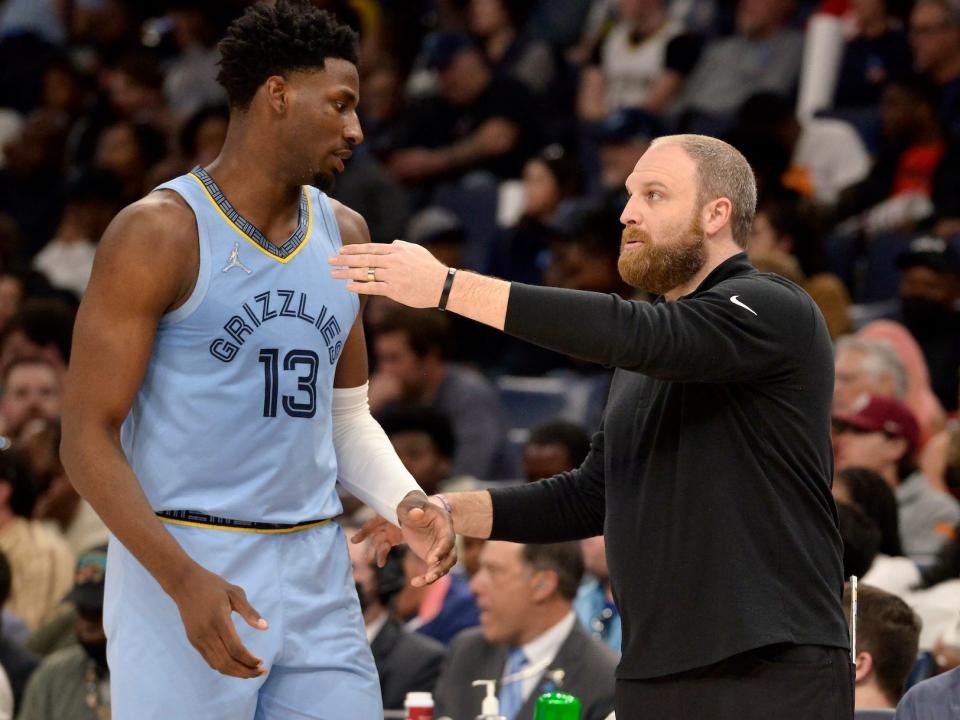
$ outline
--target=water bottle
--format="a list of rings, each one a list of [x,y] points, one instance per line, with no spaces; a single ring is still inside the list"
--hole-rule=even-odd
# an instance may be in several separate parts
[[[575,697],[566,693],[556,692],[542,694],[536,701],[534,716],[534,720],[581,720],[581,702]]]

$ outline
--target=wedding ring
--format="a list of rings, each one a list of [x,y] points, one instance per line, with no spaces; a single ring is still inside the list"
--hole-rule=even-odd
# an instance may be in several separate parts
[[[367,267],[367,282],[376,282],[375,272],[375,268],[371,267]]]

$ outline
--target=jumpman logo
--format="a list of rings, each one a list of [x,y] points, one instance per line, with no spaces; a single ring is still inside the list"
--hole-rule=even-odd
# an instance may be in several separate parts
[[[253,272],[239,260],[239,242],[235,242],[232,250],[226,265],[223,267],[222,272],[225,273],[234,268],[239,268],[249,275]]]

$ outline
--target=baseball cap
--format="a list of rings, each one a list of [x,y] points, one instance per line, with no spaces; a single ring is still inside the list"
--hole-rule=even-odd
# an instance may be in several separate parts
[[[447,32],[438,32],[427,36],[424,41],[424,48],[426,63],[429,68],[442,70],[448,66],[459,52],[465,49],[477,47],[473,39],[465,33]]]
[[[655,116],[644,110],[633,108],[629,108],[616,111],[610,115],[596,127],[596,137],[600,143],[619,144],[628,142],[635,139],[653,139],[664,133],[663,123]]]
[[[72,603],[82,610],[101,610],[103,605],[104,591],[104,583],[107,553],[107,546],[100,546],[86,551],[80,555],[76,566],[74,587],[66,596],[65,600]]]
[[[902,269],[919,266],[926,267],[936,272],[960,275],[960,257],[955,249],[946,241],[940,238],[929,236],[922,236],[912,240],[907,250],[899,255],[896,262],[897,266]]]
[[[919,443],[920,430],[912,411],[896,400],[888,397],[864,395],[856,399],[850,412],[834,414],[834,421],[845,424],[866,432],[882,432],[893,437],[901,437],[907,440],[911,450],[915,450]]]

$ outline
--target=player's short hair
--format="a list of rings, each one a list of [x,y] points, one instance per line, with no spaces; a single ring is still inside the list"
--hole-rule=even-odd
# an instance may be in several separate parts
[[[278,0],[275,4],[259,3],[251,7],[230,25],[218,48],[221,57],[217,79],[226,91],[231,108],[246,111],[258,89],[269,77],[299,70],[324,70],[326,58],[337,58],[358,65],[358,34],[349,27],[339,23],[330,13],[318,9],[306,0]]]
[[[682,148],[696,163],[698,176],[698,209],[708,202],[720,198],[728,198],[732,205],[731,229],[734,241],[745,250],[750,236],[757,203],[757,187],[753,171],[743,154],[730,144],[716,138],[692,134],[681,134],[660,137],[652,141],[651,146],[673,144]]]
[[[917,659],[921,621],[906,603],[897,596],[874,587],[861,584],[858,589],[858,615],[856,639],[856,650],[869,652],[873,659],[873,667],[877,683],[892,704],[896,704],[903,694],[906,681]],[[848,583],[844,589],[843,600],[844,611],[849,624],[850,616],[851,588]]]

